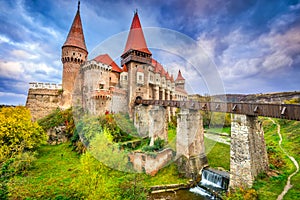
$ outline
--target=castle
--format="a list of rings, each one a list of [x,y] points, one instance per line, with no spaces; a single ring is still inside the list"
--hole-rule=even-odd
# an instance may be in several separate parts
[[[187,100],[188,95],[185,89],[185,80],[179,70],[176,80],[164,68],[159,62],[152,58],[152,54],[147,45],[139,18],[138,13],[135,11],[131,25],[125,48],[121,56],[121,67],[116,64],[108,54],[100,55],[88,61],[88,52],[85,42],[80,13],[80,2],[78,2],[78,8],[66,40],[62,47],[61,61],[63,65],[62,84],[38,83],[30,83],[26,105],[31,111],[34,120],[45,116],[58,107],[64,109],[74,106],[81,106],[86,112],[97,115],[103,114],[106,112],[127,112],[132,116],[135,99],[139,96],[144,99],[165,100]],[[169,112],[174,111],[169,108]]]

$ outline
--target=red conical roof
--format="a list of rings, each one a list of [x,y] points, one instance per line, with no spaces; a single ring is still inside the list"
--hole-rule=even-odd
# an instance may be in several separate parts
[[[128,72],[127,66],[124,64],[123,67],[123,72]]]
[[[148,48],[146,42],[141,25],[137,12],[135,12],[135,14],[133,18],[129,34],[127,40],[125,48],[123,54],[130,50],[136,50],[147,53],[147,54],[151,54],[151,53]]]
[[[67,46],[71,46],[78,47],[86,51],[88,51],[87,50],[84,37],[83,31],[80,14],[79,9],[80,2],[78,2],[78,9],[74,19],[68,35],[66,40],[63,46],[63,47]]]
[[[185,80],[182,75],[180,70],[179,69],[178,75],[176,81]]]
[[[104,55],[100,55],[93,59],[94,60],[98,62],[105,63],[103,64],[110,65],[112,67],[112,71],[114,72],[118,72],[120,73],[123,71],[120,68],[112,59],[108,54],[102,54]]]

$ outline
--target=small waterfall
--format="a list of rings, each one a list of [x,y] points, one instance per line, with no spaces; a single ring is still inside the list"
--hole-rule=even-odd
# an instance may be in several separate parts
[[[202,171],[202,175],[201,180],[196,187],[190,189],[190,192],[196,193],[200,195],[205,196],[209,199],[218,199],[218,194],[227,190],[228,189],[229,181],[229,174],[226,172],[219,171],[212,169],[203,169]]]
[[[200,184],[201,185],[210,187],[211,185],[212,189],[217,188],[224,189],[222,190],[226,190],[228,189],[229,181],[229,177],[227,173],[210,169],[204,169],[202,172],[202,176]]]

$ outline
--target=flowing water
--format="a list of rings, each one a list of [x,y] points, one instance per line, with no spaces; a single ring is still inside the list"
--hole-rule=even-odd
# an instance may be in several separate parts
[[[202,172],[202,176],[201,180],[196,187],[192,188],[188,190],[180,190],[173,192],[166,192],[155,194],[151,194],[149,198],[147,199],[152,200],[208,200],[219,199],[214,194],[223,192],[227,190],[228,189],[229,181],[229,174],[225,172],[222,172],[211,169],[204,169]]]

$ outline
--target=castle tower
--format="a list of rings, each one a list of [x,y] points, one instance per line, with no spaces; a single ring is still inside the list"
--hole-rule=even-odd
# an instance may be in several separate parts
[[[180,70],[179,70],[177,78],[175,81],[175,87],[177,87],[181,89],[185,89],[185,80],[182,75]]]
[[[125,48],[123,53],[121,56],[121,65],[127,67],[128,73],[128,92],[129,112],[130,116],[133,112],[132,109],[134,105],[135,97],[140,96],[143,98],[148,98],[149,94],[148,84],[146,78],[147,69],[151,66],[152,58],[152,54],[148,48],[146,42],[138,14],[139,13],[135,12],[130,29],[127,40]],[[127,85],[123,83],[122,86]]]
[[[86,61],[88,53],[85,42],[83,31],[80,14],[80,1],[78,1],[78,9],[74,19],[68,35],[66,40],[62,48],[62,54],[61,58],[63,65],[62,85],[63,91],[63,107],[69,107],[71,106],[73,90],[74,90],[74,85],[75,81],[80,69],[81,64]]]

